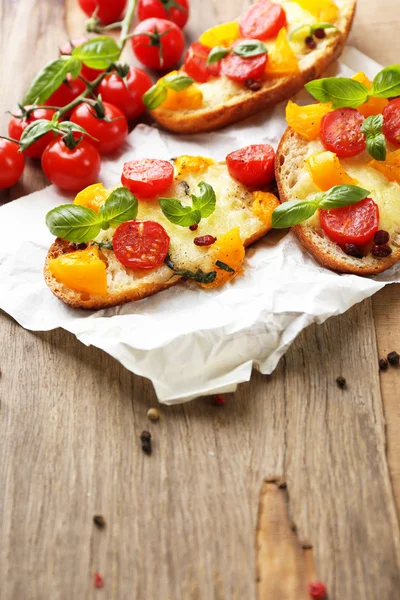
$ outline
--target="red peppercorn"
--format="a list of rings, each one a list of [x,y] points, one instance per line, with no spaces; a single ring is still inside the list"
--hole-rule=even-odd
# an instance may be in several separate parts
[[[392,248],[386,244],[378,245],[375,244],[372,249],[372,253],[374,257],[380,258],[384,258],[389,256],[392,252]]]
[[[310,582],[308,586],[308,590],[311,597],[312,598],[316,600],[322,600],[326,598],[327,594],[326,586],[321,582],[317,581],[313,582]]]
[[[363,257],[364,259],[364,255],[360,246],[356,244],[350,243],[346,243],[348,244],[344,244],[342,248],[345,253],[349,256],[362,259]]]
[[[196,231],[198,228],[198,224],[194,223],[196,224],[192,224],[190,227],[189,225],[189,228],[191,231]]]
[[[94,585],[96,588],[100,588],[104,587],[104,580],[100,574],[96,572],[94,574]]]
[[[262,86],[261,81],[254,79],[250,78],[245,81],[245,85],[249,90],[254,91],[258,91],[260,90]]]
[[[380,230],[375,233],[374,238],[374,243],[377,245],[384,245],[388,244],[390,237],[389,233],[384,230]]]
[[[319,28],[314,31],[314,36],[319,39],[323,39],[326,37],[326,33],[324,29],[323,28]]]
[[[317,45],[317,44],[313,36],[311,35],[310,35],[305,38],[305,42],[306,46],[310,49],[315,49]]]
[[[220,394],[217,394],[215,398],[214,404],[218,406],[222,406],[226,404],[226,401],[224,396]]]
[[[216,239],[214,236],[209,235],[205,235],[203,236],[197,237],[193,240],[195,245],[200,246],[209,246],[215,243]]]

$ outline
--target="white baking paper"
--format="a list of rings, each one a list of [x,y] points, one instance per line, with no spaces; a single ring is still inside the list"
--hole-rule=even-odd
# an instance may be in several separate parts
[[[2,231],[0,238],[0,307],[27,329],[43,331],[61,327],[74,334],[82,343],[100,348],[122,363],[127,369],[152,381],[160,403],[172,404],[190,400],[201,395],[234,391],[239,383],[250,379],[253,366],[266,374],[271,373],[296,336],[311,323],[321,323],[333,315],[339,315],[391,282],[400,281],[400,265],[375,278],[336,274],[319,266],[299,244],[293,234],[272,233],[248,251],[244,275],[220,289],[206,291],[188,282],[138,302],[96,312],[73,310],[55,298],[43,281],[43,266],[47,250],[53,239],[45,225],[45,213],[69,198],[52,185],[44,190],[22,198],[0,208]],[[251,143],[271,143],[276,147],[285,128],[284,104],[220,132],[191,136],[175,136],[141,124],[129,135],[129,141],[118,157],[104,161],[101,177],[106,186],[113,186],[119,181],[123,162],[136,157],[168,158],[182,154],[200,154],[223,160],[228,152]],[[353,48],[346,48],[340,63],[330,71],[347,75],[362,69],[372,78],[381,67]],[[309,101],[304,91],[297,100]]]

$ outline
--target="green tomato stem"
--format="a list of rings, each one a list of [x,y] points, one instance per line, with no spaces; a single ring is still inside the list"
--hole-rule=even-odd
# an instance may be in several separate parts
[[[126,11],[125,17],[122,23],[121,31],[120,36],[119,45],[122,51],[128,38],[129,31],[133,20],[136,8],[137,0],[128,0],[128,5]]]

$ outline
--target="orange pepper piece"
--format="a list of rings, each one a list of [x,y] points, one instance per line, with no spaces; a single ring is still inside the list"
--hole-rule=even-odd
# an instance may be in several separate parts
[[[320,133],[321,121],[324,116],[333,110],[331,103],[318,103],[304,106],[300,106],[290,100],[289,101],[286,110],[286,118],[288,125],[308,141],[317,139]]]
[[[322,191],[326,191],[337,185],[348,184],[356,184],[355,180],[348,175],[341,165],[339,159],[335,153],[328,151],[309,156],[306,160],[307,165],[311,173],[314,182]]]
[[[202,284],[202,287],[207,288],[216,288],[233,279],[242,272],[242,267],[245,256],[245,249],[240,236],[240,228],[235,228],[218,238],[213,247],[215,262],[220,261],[229,267],[233,272],[228,271],[215,265],[215,269],[217,274],[213,283],[209,284]]]
[[[106,188],[100,183],[96,183],[87,187],[77,194],[73,202],[75,204],[84,206],[89,208],[97,212],[107,199],[110,194]]]
[[[214,164],[214,160],[209,158],[200,156],[195,156],[183,155],[178,157],[175,161],[175,165],[177,176],[177,178],[184,177],[189,173],[196,173],[200,174],[207,170],[210,165]]]
[[[253,212],[263,223],[270,231],[271,225],[272,215],[273,211],[281,204],[278,199],[273,193],[258,191],[253,192],[253,199],[252,208]]]
[[[213,27],[207,30],[200,36],[199,41],[206,46],[212,48],[216,46],[222,46],[228,48],[240,37],[240,29],[238,21],[231,21],[233,22],[224,23]]]
[[[299,71],[299,67],[297,58],[290,44],[286,33],[286,29],[282,28],[279,32],[276,41],[275,46],[267,56],[267,62],[265,72],[267,76],[274,77],[281,77],[298,73]]]
[[[379,172],[383,173],[388,180],[396,182],[400,184],[400,149],[395,151],[388,153],[385,161],[378,161],[374,160],[370,161],[369,165]]]
[[[170,110],[194,110],[202,107],[203,103],[203,94],[197,85],[193,84],[183,90],[177,91],[167,88],[167,96],[160,106],[160,108]],[[167,74],[170,75],[177,75],[179,71],[173,71]],[[164,80],[164,77],[159,80]]]
[[[388,105],[389,99],[376,97],[371,96],[368,101],[359,106],[357,110],[363,114],[366,118],[370,116],[381,114],[386,106]],[[358,72],[351,78],[354,80],[365,85],[370,90],[372,86],[372,83],[366,75],[362,72]]]
[[[64,284],[75,291],[97,295],[103,295],[107,294],[107,279],[105,262],[99,258],[99,250],[97,246],[90,246],[83,250],[65,254],[49,261],[48,268],[56,280]]]
[[[339,9],[337,5],[331,0],[293,0],[298,4],[305,10],[311,13],[316,18],[318,22],[327,22],[334,23],[337,19],[339,15]]]

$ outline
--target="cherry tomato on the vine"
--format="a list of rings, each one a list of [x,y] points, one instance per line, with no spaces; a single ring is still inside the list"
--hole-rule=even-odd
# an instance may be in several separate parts
[[[73,149],[68,148],[61,138],[57,138],[51,142],[42,155],[42,168],[47,178],[54,184],[63,189],[73,191],[79,191],[92,184],[97,181],[101,163],[100,156],[97,149],[90,143],[84,139]]]
[[[98,93],[101,94],[103,100],[113,104],[121,110],[125,115],[127,119],[132,120],[137,118],[146,111],[143,103],[142,96],[152,85],[150,77],[141,69],[132,66],[124,79],[116,74],[107,75],[100,84],[97,89]]]
[[[74,109],[70,120],[85,129],[93,139],[89,140],[91,144],[97,148],[100,154],[111,154],[123,145],[128,135],[128,126],[126,117],[120,109],[113,105],[106,102],[103,103],[104,111],[104,117],[97,116],[94,108],[83,102]]]
[[[170,239],[166,231],[159,223],[152,221],[134,221],[125,222],[118,226],[113,237],[113,246],[115,254],[120,263],[129,268],[146,270],[155,268],[162,264],[168,252]]]
[[[139,0],[138,5],[138,12],[139,22],[151,18],[160,18],[169,20],[173,22],[182,29],[186,24],[189,17],[189,5],[188,0]]]
[[[193,42],[186,53],[184,68],[185,72],[197,82],[203,83],[207,82],[210,78],[219,76],[221,67],[219,61],[213,64],[207,65],[207,59],[212,49],[198,42]]]
[[[56,91],[46,100],[45,105],[50,106],[59,107],[61,108],[67,105],[78,97],[86,88],[86,86],[84,82],[78,78],[74,79],[71,78],[70,74],[68,74],[66,79]],[[71,109],[66,116],[70,116],[72,113]]]
[[[251,5],[245,14],[240,18],[240,27],[241,35],[245,38],[252,38],[262,40],[270,39],[276,37],[280,30],[286,26],[286,14],[284,8],[278,4],[273,3],[268,0],[261,0]]]
[[[132,193],[144,198],[151,198],[163,193],[171,186],[174,175],[174,169],[172,164],[168,161],[155,159],[137,159],[124,164],[121,180],[122,184],[129,189]]]
[[[369,242],[374,236],[378,229],[379,221],[379,209],[377,204],[370,197],[361,201],[345,207],[335,209],[319,211],[321,226],[330,239],[340,245],[349,244],[363,245]]]
[[[32,112],[29,117],[19,117],[18,114],[21,115],[21,111],[15,116],[13,116],[9,122],[8,129],[9,137],[19,141],[24,130],[33,122],[44,119],[51,121],[52,118],[56,111],[39,107]],[[54,135],[50,132],[40,138],[25,150],[24,154],[29,157],[40,158],[48,144],[54,139]],[[31,104],[25,107],[26,111],[31,108]]]
[[[360,127],[364,121],[364,117],[358,110],[351,108],[340,108],[326,114],[322,119],[320,132],[321,140],[325,148],[330,151],[336,153],[338,157],[352,157],[364,151],[366,147],[366,138]]]
[[[134,36],[131,40],[133,51],[139,61],[146,66],[153,69],[168,69],[175,65],[181,57],[184,48],[185,42],[183,34],[181,30],[176,24],[169,20],[152,18],[139,23],[134,32]]]
[[[82,45],[89,40],[86,38],[80,38],[66,43],[60,50],[60,55],[71,55],[72,49]],[[90,81],[94,81],[102,72],[102,70],[93,69],[89,67],[82,63],[81,74],[86,80]]]
[[[11,187],[18,181],[22,174],[24,167],[24,158],[23,154],[19,152],[19,146],[17,143],[4,139],[0,139],[0,189],[5,189]]]
[[[90,17],[97,8],[97,16],[104,24],[108,24],[116,22],[120,20],[124,12],[126,6],[127,0],[79,0],[79,3],[83,11]]]
[[[271,183],[274,179],[274,172],[275,152],[272,146],[268,144],[259,144],[257,145],[251,145],[232,152],[226,156],[226,160],[228,171],[232,177],[249,186],[258,187]]]

